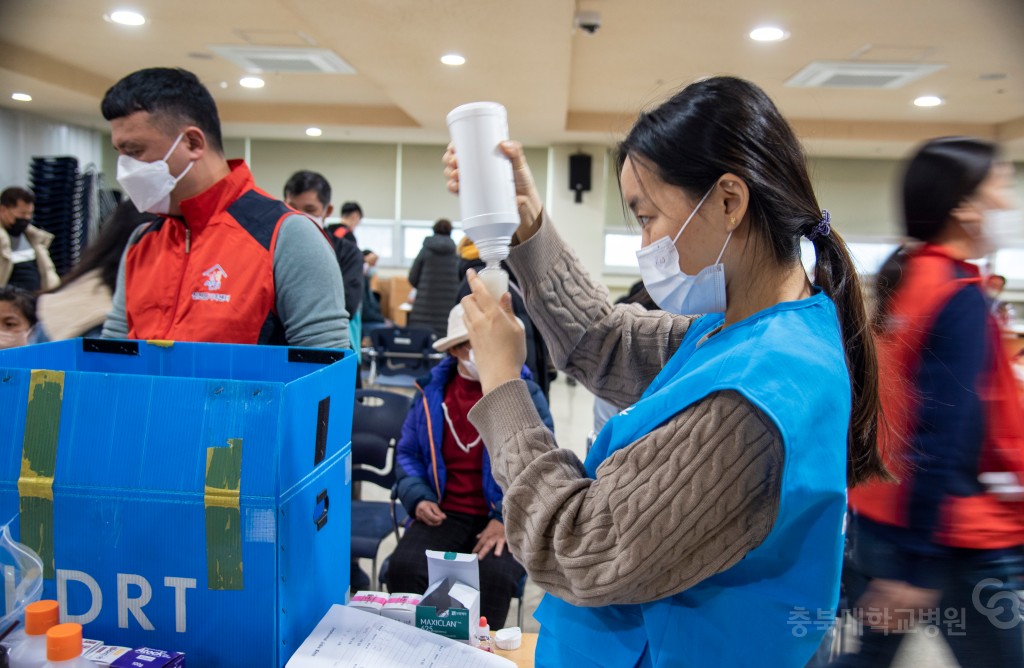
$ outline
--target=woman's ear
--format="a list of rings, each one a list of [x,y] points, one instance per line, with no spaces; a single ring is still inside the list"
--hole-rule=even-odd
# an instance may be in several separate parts
[[[732,173],[727,173],[720,177],[717,183],[717,187],[720,193],[720,199],[716,198],[716,207],[722,218],[727,232],[734,232],[744,222],[749,204],[749,190],[744,180]]]
[[[960,224],[980,224],[982,220],[982,216],[977,207],[967,204],[962,204],[951,210],[949,216],[950,220]]]

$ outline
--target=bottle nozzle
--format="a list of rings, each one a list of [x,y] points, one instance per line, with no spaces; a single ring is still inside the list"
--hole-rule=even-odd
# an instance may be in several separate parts
[[[482,260],[489,265],[493,263],[499,263],[509,257],[509,246],[511,242],[511,236],[508,237],[497,237],[474,242],[477,249]]]
[[[498,262],[488,262],[486,266],[478,274],[479,278],[483,281],[489,293],[498,300],[502,295],[508,291],[509,280],[508,273],[502,268]]]

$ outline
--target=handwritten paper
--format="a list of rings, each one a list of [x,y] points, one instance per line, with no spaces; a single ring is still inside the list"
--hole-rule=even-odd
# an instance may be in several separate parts
[[[287,668],[516,668],[513,662],[481,650],[375,614],[335,604],[287,663]]]

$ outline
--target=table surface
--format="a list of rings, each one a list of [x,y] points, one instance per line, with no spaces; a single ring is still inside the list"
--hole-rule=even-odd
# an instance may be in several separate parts
[[[515,650],[507,651],[495,648],[495,653],[514,662],[518,668],[534,668],[534,656],[538,635],[537,633],[523,633],[521,647]]]

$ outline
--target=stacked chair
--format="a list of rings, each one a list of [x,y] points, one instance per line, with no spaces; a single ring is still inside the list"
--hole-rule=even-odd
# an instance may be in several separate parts
[[[59,275],[65,274],[77,264],[82,250],[87,244],[90,204],[87,200],[92,187],[79,175],[78,162],[75,157],[33,157],[30,169],[31,181],[30,186],[36,198],[33,225],[53,234],[55,238],[48,251]]]

